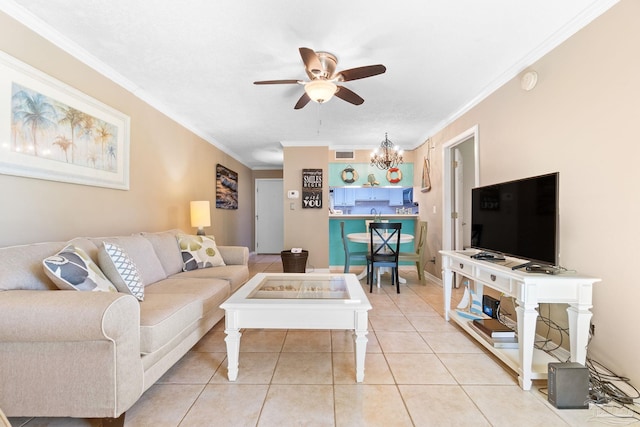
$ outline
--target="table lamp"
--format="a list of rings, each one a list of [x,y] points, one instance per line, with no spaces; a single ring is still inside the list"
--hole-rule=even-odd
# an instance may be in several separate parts
[[[191,227],[198,227],[197,235],[205,235],[204,227],[208,227],[211,225],[210,218],[210,201],[190,201],[190,207]]]

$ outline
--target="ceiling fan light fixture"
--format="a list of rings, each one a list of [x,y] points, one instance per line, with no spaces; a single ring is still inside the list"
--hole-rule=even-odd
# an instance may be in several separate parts
[[[312,101],[319,103],[323,103],[329,101],[337,91],[337,85],[330,81],[322,79],[316,79],[318,80],[313,80],[305,84],[304,90]]]

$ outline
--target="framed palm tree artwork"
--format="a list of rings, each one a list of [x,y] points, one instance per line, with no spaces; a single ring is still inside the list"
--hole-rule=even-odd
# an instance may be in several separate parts
[[[128,116],[0,51],[0,173],[5,174],[125,190],[129,190],[129,144],[130,120]]]

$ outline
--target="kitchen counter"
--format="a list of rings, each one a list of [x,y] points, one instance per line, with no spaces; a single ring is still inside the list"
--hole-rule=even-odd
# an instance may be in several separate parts
[[[344,223],[344,229],[345,235],[352,233],[360,233],[367,232],[365,220],[374,220],[378,218],[386,221],[402,223],[402,233],[415,235],[419,218],[418,214],[384,214],[380,215],[366,214],[329,214],[329,262],[331,267],[337,267],[344,266],[345,261],[344,256],[344,248],[341,235],[341,228],[340,223]],[[355,243],[351,242],[350,245],[352,251],[367,251],[367,245],[363,243]],[[415,251],[414,242],[408,242],[406,243],[401,243],[401,252],[411,252]],[[360,262],[356,261],[350,264],[355,267],[365,265],[364,261]],[[359,268],[353,269],[359,271]]]

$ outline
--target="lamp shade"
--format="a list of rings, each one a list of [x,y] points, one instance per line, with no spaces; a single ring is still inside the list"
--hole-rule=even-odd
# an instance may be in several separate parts
[[[191,226],[200,228],[207,227],[211,226],[210,215],[210,201],[190,201],[190,210]]]
[[[305,91],[310,98],[312,100],[318,103],[322,103],[326,102],[331,99],[337,90],[337,86],[333,82],[321,79],[316,79],[318,80],[313,80],[305,84]]]

